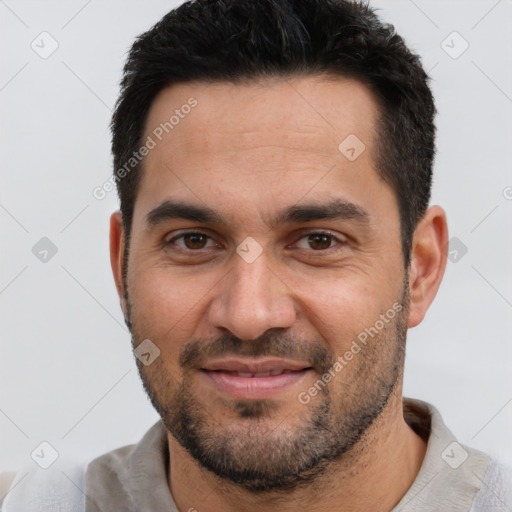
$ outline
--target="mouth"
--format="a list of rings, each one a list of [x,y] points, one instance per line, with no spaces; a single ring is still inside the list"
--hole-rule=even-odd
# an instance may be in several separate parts
[[[211,362],[201,368],[201,372],[207,379],[207,383],[220,392],[241,399],[260,399],[274,397],[295,386],[299,387],[300,383],[314,370],[308,363],[281,359],[263,359],[255,360],[225,359]]]

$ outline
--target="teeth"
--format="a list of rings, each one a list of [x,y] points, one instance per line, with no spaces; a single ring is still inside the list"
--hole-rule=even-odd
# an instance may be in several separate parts
[[[259,372],[254,374],[255,377],[265,377],[270,375],[270,372],[268,371],[264,372]]]
[[[264,377],[280,375],[284,373],[292,373],[292,371],[290,370],[280,370],[276,369],[276,370],[265,371],[253,373],[247,372],[233,372],[233,374],[242,377]]]

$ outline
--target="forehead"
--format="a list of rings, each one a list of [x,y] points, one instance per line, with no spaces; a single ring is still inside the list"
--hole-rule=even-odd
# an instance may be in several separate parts
[[[378,101],[367,87],[353,79],[318,76],[279,78],[236,84],[225,82],[206,84],[197,82],[172,85],[159,93],[152,104],[145,127],[144,140],[152,139],[154,146],[145,158],[143,175],[136,203],[146,211],[171,196],[178,199],[191,199],[214,206],[216,200],[226,206],[266,203],[266,208],[285,206],[307,194],[312,198],[328,195],[335,198],[339,189],[350,201],[363,186],[367,200],[380,194],[383,184],[375,171],[373,156],[376,141],[375,126],[379,113]]]
[[[222,82],[208,84],[196,83],[177,84],[162,90],[153,101],[146,125],[147,136],[169,120],[174,111],[182,109],[191,97],[198,102],[190,113],[173,121],[178,123],[167,133],[164,129],[163,138],[172,133],[173,146],[177,147],[183,144],[193,153],[217,150],[223,152],[250,148],[251,145],[275,144],[276,131],[280,133],[280,142],[288,142],[296,149],[307,151],[331,151],[337,147],[342,137],[355,132],[368,143],[372,137],[373,128],[378,114],[378,104],[372,92],[364,85],[353,79],[320,75],[290,78],[263,79],[237,84]],[[190,137],[186,127],[193,122],[197,137]],[[236,141],[225,136],[236,132]],[[207,147],[203,146],[205,141],[209,143]]]

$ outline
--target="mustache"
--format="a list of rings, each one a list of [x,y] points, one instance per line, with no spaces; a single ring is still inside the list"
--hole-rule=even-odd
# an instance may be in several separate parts
[[[270,329],[254,340],[242,340],[231,334],[227,333],[212,341],[193,340],[185,345],[180,352],[179,363],[182,368],[189,369],[202,367],[209,360],[213,358],[232,356],[241,356],[248,357],[269,356],[300,360],[306,362],[320,373],[326,373],[336,362],[336,355],[325,340],[307,340],[281,333],[274,329]]]

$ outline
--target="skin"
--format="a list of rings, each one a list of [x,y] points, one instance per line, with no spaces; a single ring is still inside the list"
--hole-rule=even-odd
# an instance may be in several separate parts
[[[305,76],[256,83],[176,84],[160,92],[150,110],[144,139],[192,96],[199,104],[148,153],[135,205],[128,262],[124,261],[125,236],[119,211],[111,215],[110,234],[112,268],[123,311],[131,321],[134,346],[149,337],[160,349],[160,356],[149,366],[138,365],[143,381],[170,430],[174,409],[185,401],[204,422],[201,433],[217,439],[233,433],[232,449],[241,465],[265,464],[265,455],[286,453],[283,440],[297,435],[328,399],[332,405],[331,428],[364,406],[373,407],[377,383],[393,383],[382,410],[351,447],[302,485],[256,493],[204,468],[169,431],[169,488],[180,511],[262,511],[279,509],[284,512],[306,507],[312,511],[391,511],[412,484],[425,457],[426,443],[405,423],[402,412],[403,347],[406,327],[419,325],[438,290],[446,264],[447,227],[445,212],[438,206],[430,207],[418,224],[413,238],[411,266],[404,270],[398,207],[394,191],[378,176],[373,158],[376,142],[374,128],[378,115],[378,102],[363,84],[349,79]],[[299,353],[313,357],[313,349],[329,357],[344,355],[357,335],[372,325],[397,302],[404,310],[328,384],[328,392],[316,395],[306,406],[298,401],[297,393],[309,389],[322,374],[321,364],[303,379],[258,407],[253,403],[241,405],[232,397],[225,396],[200,375],[198,367],[180,367],[180,356],[192,343],[204,348],[204,358],[223,335],[238,340],[237,350],[248,352],[262,346],[265,334],[279,333],[296,343]],[[322,204],[337,197],[352,202],[368,212],[368,221],[324,219],[270,227],[268,221],[281,209],[304,202]],[[148,213],[167,199],[181,200],[219,212],[226,223],[219,226],[173,218],[151,228],[145,220]],[[187,248],[184,238],[163,246],[186,229],[198,230],[211,238],[204,249]],[[352,163],[337,148],[350,133],[365,143],[366,150]],[[249,235],[263,248],[260,256],[249,264],[234,250]],[[306,235],[320,230],[331,232],[330,249],[320,249]],[[403,322],[403,340],[398,334],[399,317]],[[345,431],[338,431],[339,446],[343,445]],[[278,347],[270,342],[269,353]]]

